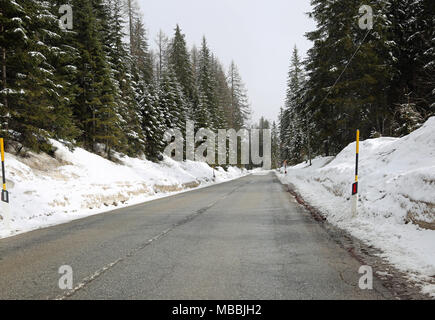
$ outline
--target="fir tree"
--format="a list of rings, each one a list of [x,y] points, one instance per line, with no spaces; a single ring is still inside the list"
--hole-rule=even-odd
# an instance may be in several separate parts
[[[169,50],[169,62],[175,73],[177,80],[181,86],[183,90],[184,95],[190,101],[188,102],[193,102],[194,98],[194,83],[191,63],[190,58],[185,39],[185,35],[181,33],[180,27],[177,24],[174,37],[171,42]]]
[[[314,41],[314,47],[308,51],[307,70],[309,78],[307,85],[306,100],[307,108],[312,116],[312,121],[316,124],[315,137],[311,140],[316,142],[315,148],[327,155],[338,152],[349,143],[354,140],[354,132],[359,126],[363,136],[367,136],[371,130],[385,131],[385,124],[390,116],[389,105],[386,99],[386,93],[388,89],[388,79],[392,77],[388,59],[388,43],[386,39],[388,23],[383,23],[384,16],[382,12],[384,3],[378,2],[370,3],[377,14],[374,29],[370,32],[359,28],[356,15],[361,4],[355,0],[349,1],[341,0],[333,2],[326,2],[319,0],[313,0],[314,9],[311,15],[318,23],[318,29],[307,34],[308,39]]]
[[[199,53],[198,66],[198,83],[199,99],[199,103],[194,112],[194,119],[198,127],[214,129],[212,126],[214,123],[215,118],[214,91],[212,80],[211,55],[205,38],[204,36],[202,43],[201,49]]]
[[[146,85],[145,90],[140,101],[141,115],[141,122],[143,133],[145,137],[145,151],[148,158],[152,160],[156,161],[164,148],[163,135],[166,128],[164,115],[160,108],[158,94],[154,88],[156,87],[152,85]]]
[[[103,15],[103,11],[95,9],[104,8],[102,1],[94,0],[92,3],[87,0],[73,0],[75,10],[74,15],[75,35],[74,44],[79,52],[80,56],[77,62],[77,76],[76,81],[80,88],[80,92],[77,97],[74,108],[74,114],[82,132],[80,142],[86,147],[92,151],[97,151],[97,143],[104,144],[106,153],[109,157],[112,150],[120,146],[120,137],[122,137],[121,125],[115,98],[116,90],[116,86],[113,80],[106,52],[104,50],[103,40],[100,21],[97,17]]]
[[[108,23],[111,27],[107,32],[112,42],[106,44],[108,51],[108,58],[112,72],[112,81],[115,85],[114,96],[115,94],[115,101],[120,120],[120,129],[125,136],[125,140],[120,137],[120,146],[116,149],[125,151],[130,155],[136,155],[142,152],[144,147],[144,136],[143,138],[140,122],[140,115],[139,104],[135,96],[133,85],[133,77],[131,73],[132,65],[132,59],[126,44],[122,41],[125,37],[124,28],[125,22],[122,16],[122,4],[121,0],[112,0],[108,19]]]
[[[249,118],[250,111],[246,88],[242,80],[237,67],[235,63],[231,62],[228,73],[227,79],[230,91],[230,95],[229,118],[232,119],[231,127],[237,130],[241,128],[245,127],[246,123]]]
[[[171,129],[178,129],[183,132],[185,131],[185,127],[188,107],[180,84],[179,84],[176,76],[174,71],[170,65],[165,71],[162,79],[160,83],[159,104],[161,110],[164,110],[166,128]]]
[[[280,147],[279,130],[277,125],[275,121],[274,121],[272,125],[271,134],[271,157],[272,169],[277,168],[279,167],[281,162],[280,159]]]
[[[72,139],[78,134],[72,122],[67,77],[60,72],[69,64],[62,49],[61,31],[56,16],[51,13],[52,7],[47,1],[24,1],[20,4],[16,2],[5,4],[5,15],[2,15],[2,26],[5,36],[2,40],[3,66],[2,64],[3,99],[4,117],[2,123],[4,128],[12,134],[11,138],[19,143],[18,148],[24,146],[37,151],[51,151],[51,146],[47,138]]]
[[[290,70],[289,69],[286,97],[286,109],[285,116],[289,118],[286,121],[286,126],[284,131],[283,142],[286,149],[287,159],[294,163],[299,163],[302,159],[302,153],[304,137],[303,128],[303,116],[300,111],[301,102],[301,90],[303,86],[304,78],[301,59],[300,59],[297,48],[295,47],[292,54]]]

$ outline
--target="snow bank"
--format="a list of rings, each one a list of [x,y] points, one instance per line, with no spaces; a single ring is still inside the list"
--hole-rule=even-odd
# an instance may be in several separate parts
[[[335,157],[326,157],[314,159],[312,168],[305,163],[289,168],[287,175],[278,174],[283,183],[292,183],[304,198],[323,212],[330,222],[348,231],[355,236],[383,251],[383,257],[399,269],[409,273],[413,278],[426,282],[423,291],[435,296],[435,222],[435,117],[432,117],[418,130],[403,138],[382,138],[366,140],[360,144],[359,193],[358,214],[356,218],[351,218],[351,185],[354,181],[355,151],[355,143],[351,144]]]
[[[57,141],[51,143],[57,148],[54,159],[45,154],[32,154],[27,158],[19,158],[11,154],[6,153],[6,173],[8,189],[10,193],[10,199],[11,219],[10,230],[6,229],[5,220],[0,220],[0,238],[39,228],[61,223],[125,206],[140,203],[192,188],[226,181],[240,177],[248,173],[243,170],[231,167],[226,171],[220,167],[214,170],[205,163],[199,162],[187,161],[180,163],[168,158],[158,164],[142,159],[126,157],[119,157],[119,163],[115,163],[80,148],[76,148],[73,152]],[[0,216],[4,213],[0,204]]]

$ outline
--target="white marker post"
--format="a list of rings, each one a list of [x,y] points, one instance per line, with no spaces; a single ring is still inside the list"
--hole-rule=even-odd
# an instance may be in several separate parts
[[[6,188],[5,163],[4,165],[5,158],[4,151],[4,139],[0,137],[0,148],[1,156],[2,178],[2,189],[1,193],[2,211],[2,215],[4,223],[6,229],[10,230],[10,213],[9,198],[9,194]]]
[[[358,195],[358,170],[359,150],[359,144],[360,132],[361,131],[357,130],[356,137],[356,155],[355,176],[355,181],[353,185],[352,186],[352,195],[351,199],[352,205],[352,217],[356,217],[357,213]]]

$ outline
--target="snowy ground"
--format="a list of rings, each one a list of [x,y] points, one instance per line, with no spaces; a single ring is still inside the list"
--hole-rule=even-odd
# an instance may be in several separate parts
[[[0,238],[85,217],[91,215],[151,200],[179,192],[226,181],[245,175],[246,171],[231,167],[226,171],[221,168],[214,170],[205,163],[188,161],[180,163],[168,158],[158,164],[143,159],[124,157],[120,158],[121,163],[117,164],[77,147],[73,153],[59,142],[53,141],[53,145],[57,148],[54,159],[44,154],[32,154],[27,158],[18,158],[6,152],[6,173],[8,189],[10,193],[10,223],[7,227],[7,219],[0,220]],[[2,203],[0,207],[0,215],[3,216],[7,206]]]
[[[435,224],[435,117],[431,117],[420,129],[401,139],[389,138],[370,139],[362,142],[360,146],[359,193],[358,213],[356,217],[351,217],[351,186],[354,181],[355,151],[355,143],[351,144],[335,157],[316,158],[310,168],[305,163],[289,168],[287,175],[277,173],[282,182],[293,184],[304,199],[324,213],[329,221],[369,244],[383,250],[382,256],[399,269],[408,273],[410,277],[422,284],[423,292],[428,293],[435,297]]]

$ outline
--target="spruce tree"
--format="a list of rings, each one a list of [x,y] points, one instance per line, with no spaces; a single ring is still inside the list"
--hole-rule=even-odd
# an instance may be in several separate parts
[[[158,93],[155,89],[156,85],[146,85],[145,90],[140,101],[141,115],[141,123],[143,132],[145,139],[145,152],[147,157],[151,160],[156,161],[164,148],[163,134],[166,129],[164,114],[160,109]]]
[[[301,103],[301,90],[303,86],[304,78],[302,64],[296,47],[294,47],[292,55],[290,69],[288,75],[288,79],[286,97],[286,111],[285,115],[288,117],[287,126],[284,133],[283,142],[287,150],[286,152],[289,160],[295,164],[301,162],[304,141],[303,122],[303,116],[300,111]]]
[[[109,158],[112,150],[118,148],[122,145],[122,134],[120,119],[115,98],[116,88],[108,61],[107,54],[104,50],[103,33],[101,32],[102,20],[97,18],[103,16],[103,2],[99,0],[73,0],[75,33],[74,45],[79,52],[80,57],[77,62],[76,81],[80,89],[74,105],[74,115],[82,132],[80,143],[91,151],[101,151],[97,144],[104,144],[104,151]]]
[[[171,66],[168,66],[164,72],[160,83],[159,104],[161,110],[164,110],[165,116],[165,126],[169,129],[178,129],[184,132],[186,122],[188,105],[185,98],[180,84],[179,83],[174,71]]]
[[[246,88],[241,78],[240,74],[236,65],[233,60],[230,65],[227,78],[228,83],[230,91],[230,107],[229,113],[232,120],[232,127],[237,130],[246,126],[246,123],[249,118],[250,111]]]
[[[107,43],[109,64],[112,71],[112,81],[115,85],[115,90],[114,92],[117,109],[120,119],[121,130],[125,136],[125,140],[121,140],[122,144],[117,149],[124,151],[133,156],[143,152],[145,143],[141,128],[140,119],[140,111],[139,104],[135,96],[135,91],[133,86],[132,63],[132,58],[126,44],[124,42],[125,34],[124,32],[125,22],[122,15],[122,0],[112,0],[108,19],[108,23],[111,27],[108,32],[109,36],[108,38],[112,40],[112,43]]]
[[[201,49],[199,53],[198,64],[198,81],[199,103],[194,111],[194,119],[198,127],[214,129],[213,125],[215,120],[214,89],[212,81],[212,77],[211,56],[205,37],[204,36],[202,43]]]
[[[194,96],[194,84],[192,68],[190,60],[189,52],[188,52],[184,34],[182,34],[179,25],[177,25],[175,31],[174,37],[171,42],[168,55],[169,57],[169,63],[175,73],[177,80],[181,86],[185,96],[189,102],[193,102]]]
[[[141,18],[137,18],[133,23],[132,34],[131,52],[131,62],[134,69],[137,77],[144,81],[144,83],[150,85],[153,81],[153,66],[152,59],[149,47],[147,35],[146,30]]]
[[[318,28],[314,31],[307,34],[309,40],[314,42],[313,48],[309,50],[307,64],[308,80],[306,96],[307,107],[312,115],[312,120],[316,124],[315,137],[311,140],[316,142],[315,148],[327,155],[338,152],[349,143],[354,140],[354,132],[358,127],[364,136],[369,136],[372,131],[384,132],[391,113],[386,98],[386,94],[388,90],[388,81],[392,76],[388,54],[388,43],[386,39],[388,31],[388,21],[384,22],[383,2],[370,2],[376,15],[373,31],[360,30],[357,18],[360,2],[355,0],[349,1],[341,0],[333,2],[326,2],[319,0],[313,0],[314,9],[311,15],[318,23]]]
[[[5,3],[2,26],[4,38],[2,38],[2,65],[3,99],[4,117],[2,123],[3,127],[13,134],[9,137],[19,143],[17,151],[24,146],[36,151],[52,151],[48,138],[67,139],[72,140],[77,134],[71,118],[70,97],[71,90],[64,72],[69,66],[68,52],[64,51],[62,36],[57,17],[51,12],[52,8],[51,4],[45,1],[23,1],[19,2]]]
[[[405,0],[399,0],[386,3],[386,13],[391,25],[388,41],[391,45],[391,54],[394,59],[392,65],[395,71],[389,93],[389,101],[394,107],[394,121],[390,128],[390,135],[405,135],[423,123],[427,118],[435,113],[435,93],[433,89],[435,81],[435,29],[434,8],[433,1],[419,0],[415,1]]]
[[[25,59],[27,55],[26,47],[30,41],[26,27],[28,20],[25,9],[18,2],[6,1],[1,1],[1,8],[0,20],[1,28],[0,40],[1,54],[1,78],[2,84],[0,93],[1,97],[0,106],[0,135],[9,141],[9,132],[13,110],[11,109],[25,92],[21,90],[18,82],[19,78],[28,77],[19,62]]]
[[[280,165],[280,147],[279,130],[277,125],[275,121],[274,121],[272,125],[271,134],[271,158],[272,168],[274,169],[279,167]]]

